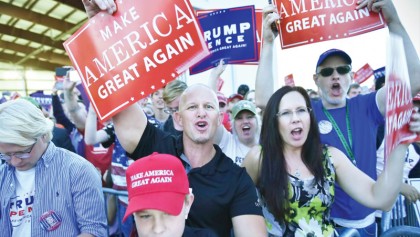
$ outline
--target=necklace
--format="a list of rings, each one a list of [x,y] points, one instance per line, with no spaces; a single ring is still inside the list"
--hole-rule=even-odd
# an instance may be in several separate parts
[[[298,178],[302,175],[301,174],[299,168],[296,168],[295,173],[294,171],[294,176]]]

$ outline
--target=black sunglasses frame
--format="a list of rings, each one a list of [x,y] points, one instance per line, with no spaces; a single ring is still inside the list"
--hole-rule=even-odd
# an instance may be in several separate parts
[[[326,77],[331,76],[334,72],[335,69],[340,75],[344,75],[350,72],[352,68],[351,65],[342,65],[344,66],[339,66],[334,68],[332,67],[327,67],[320,70],[317,74],[322,75],[320,76]]]

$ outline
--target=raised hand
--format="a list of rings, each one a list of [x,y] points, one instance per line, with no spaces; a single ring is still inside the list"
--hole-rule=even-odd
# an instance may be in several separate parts
[[[83,3],[87,14],[89,18],[91,18],[101,11],[106,11],[110,14],[113,14],[117,9],[116,5],[113,0],[82,0]]]

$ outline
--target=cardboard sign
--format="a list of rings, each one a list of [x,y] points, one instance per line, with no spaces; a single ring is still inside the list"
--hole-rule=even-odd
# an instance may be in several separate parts
[[[220,76],[217,80],[217,91],[221,91],[222,87],[224,83],[224,81]]]
[[[386,103],[386,109],[385,113],[386,117],[385,126],[385,139],[384,160],[387,160],[392,150],[400,143],[412,143],[420,138],[417,134],[409,130],[409,124],[413,110],[413,106],[409,76],[402,37],[392,34],[391,34],[388,41],[386,73],[385,81],[387,86]]]
[[[387,80],[387,93],[386,116],[385,147],[385,158],[386,160],[390,153],[399,143],[410,143],[417,139],[417,135],[409,130],[409,125],[408,125],[413,110],[413,106],[411,93],[410,86],[399,78],[396,74],[390,74]]]
[[[80,97],[82,98],[82,102],[85,106],[86,109],[88,109],[90,105],[90,101],[88,96],[84,88],[82,83],[77,83],[75,87],[80,93]]]
[[[255,9],[256,29],[257,50],[257,55],[260,55],[260,53],[262,45],[263,38],[262,36],[263,20],[262,22],[263,16],[262,9]],[[198,10],[197,12],[197,16],[207,13],[217,10],[221,10],[219,9],[216,9],[212,10]],[[248,65],[258,65],[258,61],[253,61],[251,62],[245,62],[241,64]]]
[[[382,68],[379,68],[375,70],[374,70],[373,74],[376,81],[378,78],[385,77],[385,72],[386,74],[385,67],[380,67]]]
[[[372,76],[374,71],[373,70],[367,62],[365,65],[356,72],[355,73],[354,77],[354,81],[358,83],[359,84],[361,84]]]
[[[256,34],[255,35],[256,29],[255,11],[254,6],[245,6],[243,7],[217,10],[212,12],[198,14],[198,18],[204,34],[204,38],[206,42],[211,54],[206,58],[190,68],[190,75],[196,74],[217,66],[217,65],[222,58],[226,64],[236,64],[253,61],[258,61],[258,52]]]
[[[257,54],[259,57],[262,45],[262,39],[263,41],[262,34],[263,23],[262,20],[263,16],[262,9],[257,9],[255,10],[256,20],[256,31],[257,49]],[[255,62],[246,62],[243,64],[250,65],[258,65],[258,61],[253,61]]]
[[[61,67],[57,67],[55,70],[55,89],[59,90],[63,90],[63,86],[64,80],[66,80],[68,76],[68,72],[73,69],[72,68],[71,66],[65,66]]]
[[[157,1],[135,0],[137,1],[120,0],[116,1],[118,11],[112,15],[105,13],[100,13],[91,19],[63,44],[73,64],[80,76],[89,98],[97,113],[99,119],[103,121],[108,119],[126,107],[155,91],[174,79],[192,65],[206,57],[209,53],[192,7],[188,0]]]
[[[31,97],[36,101],[37,101],[40,106],[42,106],[48,113],[51,109],[52,105],[52,97],[51,95],[47,95],[41,90],[37,90],[39,91],[34,92],[29,95]]]
[[[289,86],[293,86],[291,87],[295,86],[293,75],[294,74],[290,74],[288,75],[284,78],[285,84],[285,85]]]
[[[275,0],[281,20],[279,30],[281,47],[284,49],[314,43],[354,36],[382,28],[386,25],[381,15],[373,12],[369,12],[367,8],[356,10],[356,1],[338,1],[334,0],[330,1],[296,0],[287,1],[279,0]]]

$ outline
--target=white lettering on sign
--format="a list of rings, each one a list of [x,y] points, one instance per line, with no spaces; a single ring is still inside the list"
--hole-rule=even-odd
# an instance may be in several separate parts
[[[315,15],[309,17],[305,17],[291,21],[287,22],[286,27],[287,33],[291,33],[304,30],[307,30],[318,27],[322,27],[328,24],[333,25],[346,23],[358,20],[370,16],[370,13],[367,8],[363,8],[363,9],[348,11],[333,13],[328,15],[324,13],[323,14]],[[279,14],[281,19],[285,19],[294,16],[304,13],[334,8],[334,9],[352,6],[355,4],[355,0],[310,0],[310,6],[307,6],[305,0],[290,0],[290,6],[288,9],[286,5],[281,2],[279,8],[280,9]]]
[[[130,178],[132,182],[131,187],[133,188],[149,184],[160,183],[167,183],[172,182],[172,176],[174,176],[173,170],[149,170],[151,171],[142,172],[132,175]]]
[[[149,72],[153,66],[153,68],[157,68],[157,64],[163,64],[169,60],[175,55],[178,55],[189,48],[189,46],[194,46],[194,42],[190,34],[186,32],[186,35],[174,40],[174,45],[170,44],[166,44],[164,50],[160,49],[156,50],[153,54],[153,55],[152,59],[148,57],[144,57],[144,63],[146,71]]]
[[[137,67],[137,63],[135,63],[122,71],[122,75],[117,74],[103,84],[99,86],[98,90],[98,94],[101,99],[105,99],[106,98],[114,92],[118,91],[117,90],[122,88],[130,82],[128,81],[134,81],[135,79],[140,77],[140,75],[136,67]]]
[[[219,26],[215,28],[208,30],[204,32],[204,38],[207,43],[209,49],[213,49],[211,48],[221,45],[222,43],[231,44],[235,44],[240,43],[245,41],[244,38],[244,33],[251,28],[251,24],[248,22],[243,22],[243,23],[220,26]]]
[[[109,72],[132,57],[147,49],[147,47],[159,41],[159,38],[169,37],[174,30],[178,30],[182,28],[186,25],[194,22],[194,19],[187,14],[179,7],[175,4],[174,9],[176,17],[176,23],[171,24],[166,15],[162,12],[154,16],[152,20],[139,25],[138,30],[130,32],[108,48],[102,52],[101,56],[93,58],[92,61],[96,68],[91,68],[85,66],[84,71],[87,87],[89,87]],[[166,44],[165,48],[159,49],[154,52],[152,59],[146,56],[144,60],[146,71],[150,71],[151,68],[168,61],[175,55],[180,55],[178,54],[185,51],[191,46],[195,45],[189,33],[174,40],[173,44]],[[140,18],[134,8],[130,8],[128,11],[121,14],[120,18],[114,20],[112,25],[100,30],[102,40],[107,41],[115,35],[119,34],[122,29],[130,25],[135,24]],[[101,85],[102,92],[104,88],[109,92],[115,91],[114,89],[121,88],[122,83],[118,82],[119,78],[123,77],[125,82],[129,79],[134,78],[133,73],[138,75],[138,71],[134,72],[134,70],[138,65],[132,66],[132,68],[127,69],[125,75],[121,75],[113,78],[111,82],[107,81],[104,85]],[[103,92],[100,98],[106,98],[107,94]]]
[[[355,4],[356,0],[311,0],[310,2],[310,6],[309,10],[306,5],[306,1],[304,0],[289,0],[290,4],[291,4],[291,8],[289,9],[285,6],[283,2],[280,3],[279,10],[280,8],[279,14],[281,19],[286,18],[297,15],[298,14],[314,11],[325,9],[335,8],[339,8],[352,6]]]

